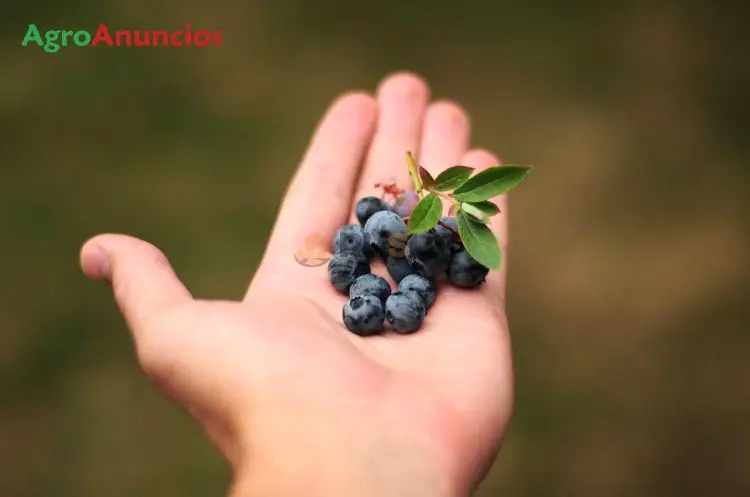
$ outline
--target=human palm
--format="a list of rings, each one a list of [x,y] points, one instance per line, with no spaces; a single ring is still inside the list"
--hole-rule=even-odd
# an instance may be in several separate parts
[[[512,401],[512,376],[509,340],[504,309],[505,271],[491,272],[485,286],[466,291],[445,284],[419,332],[407,335],[392,333],[362,338],[345,330],[341,314],[345,298],[328,283],[325,266],[314,268],[298,265],[292,254],[314,232],[331,241],[337,228],[351,219],[354,200],[375,192],[374,184],[392,178],[405,186],[409,184],[404,159],[406,149],[415,152],[424,166],[433,173],[459,163],[480,169],[497,165],[497,159],[483,150],[468,151],[469,123],[462,110],[449,102],[429,103],[428,87],[416,77],[397,73],[382,84],[376,98],[356,93],[343,96],[326,113],[287,193],[267,250],[242,302],[195,301],[173,273],[162,253],[146,242],[119,235],[102,235],[89,241],[82,250],[82,266],[90,277],[111,279],[118,302],[133,333],[141,365],[158,386],[197,418],[237,471],[266,474],[281,466],[298,481],[323,479],[330,493],[364,482],[380,495],[457,495],[468,493],[489,467],[509,419]],[[504,249],[507,245],[505,204],[501,204],[502,213],[492,226]],[[247,491],[270,491],[273,484],[258,479],[245,484]],[[375,263],[372,271],[385,276],[383,264]]]

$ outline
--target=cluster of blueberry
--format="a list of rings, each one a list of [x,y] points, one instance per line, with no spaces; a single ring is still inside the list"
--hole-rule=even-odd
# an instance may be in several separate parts
[[[422,326],[426,313],[436,300],[436,285],[443,277],[454,285],[465,288],[475,287],[484,282],[489,269],[476,261],[464,248],[458,234],[456,217],[444,216],[434,228],[422,233],[408,234],[405,219],[419,200],[415,192],[405,192],[391,205],[377,197],[364,197],[357,202],[355,212],[359,224],[347,224],[338,230],[334,239],[334,254],[328,265],[328,279],[338,291],[350,296],[343,309],[343,321],[349,330],[361,336],[377,334],[384,330],[386,320],[394,331],[401,333],[413,333]],[[389,275],[399,286],[393,293],[388,280],[371,273],[370,262],[376,256],[385,263]]]

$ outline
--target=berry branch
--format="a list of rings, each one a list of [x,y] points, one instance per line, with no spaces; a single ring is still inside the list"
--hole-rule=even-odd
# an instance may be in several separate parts
[[[411,153],[407,151],[407,165],[419,202],[405,220],[409,233],[416,234],[426,232],[439,225],[457,234],[467,252],[480,263],[490,269],[500,269],[502,257],[498,241],[488,226],[491,217],[500,213],[499,207],[490,200],[508,192],[520,184],[531,171],[531,167],[511,165],[491,167],[475,174],[473,168],[459,165],[446,169],[434,179],[426,169],[417,165]],[[451,213],[455,212],[458,230],[442,221],[443,201],[449,202]]]
[[[445,222],[441,220],[440,219],[437,223],[437,224],[446,229],[452,233],[459,239],[460,239],[459,233],[456,229]],[[409,220],[411,216],[405,216],[401,219],[408,225]]]
[[[412,152],[407,151],[406,154],[409,173],[413,181],[414,189],[417,193],[419,199],[422,200],[424,196],[423,191],[423,186],[416,163],[411,153]]]
[[[448,168],[434,179],[425,168],[417,166],[411,153],[407,152],[407,163],[415,191],[405,191],[393,182],[376,184],[383,189],[383,197],[367,196],[359,199],[354,209],[358,224],[347,224],[338,229],[333,241],[334,252],[328,263],[328,279],[335,289],[349,297],[342,311],[342,319],[347,329],[360,336],[380,334],[386,330],[386,323],[391,330],[403,334],[414,333],[422,327],[429,309],[437,298],[437,282],[443,279],[460,288],[476,288],[483,284],[489,271],[501,267],[502,257],[498,241],[487,225],[491,217],[500,213],[499,208],[489,200],[513,189],[527,176],[531,168],[519,166],[499,166],[486,169],[472,176],[475,169],[461,165]],[[295,257],[301,265],[312,266],[328,255],[327,251],[301,250]],[[372,272],[371,261],[376,257],[380,258],[392,280],[397,283],[397,290],[393,292],[390,282]],[[444,201],[450,204],[449,216],[443,216]],[[395,198],[392,205],[383,199],[387,193]],[[314,240],[309,240],[308,248],[316,248]]]
[[[440,220],[437,224],[445,228],[453,233],[457,236],[459,236],[459,235],[458,231],[451,226],[445,223],[444,221]]]

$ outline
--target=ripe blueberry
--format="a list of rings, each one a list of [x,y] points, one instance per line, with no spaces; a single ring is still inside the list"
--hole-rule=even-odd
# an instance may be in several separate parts
[[[407,276],[399,283],[398,290],[403,293],[412,292],[418,295],[426,311],[434,304],[436,297],[436,290],[434,285],[431,280],[419,275],[412,274]]]
[[[383,303],[379,298],[373,295],[364,295],[352,298],[344,305],[342,313],[344,323],[349,330],[358,335],[362,336],[373,335],[383,330],[385,317]]]
[[[347,224],[338,229],[334,238],[334,252],[342,252],[340,251],[355,252],[360,251],[364,245],[364,233],[361,226],[354,224]]]
[[[484,282],[489,270],[489,269],[478,262],[465,250],[461,249],[452,256],[450,267],[448,273],[449,279],[454,285],[465,288],[475,287]]]
[[[365,243],[384,259],[388,257],[389,241],[389,237],[394,233],[406,233],[407,227],[405,223],[396,213],[389,211],[380,211],[373,214],[367,221],[364,227]]]
[[[411,333],[419,329],[424,321],[425,313],[425,308],[418,296],[412,292],[404,293],[396,291],[387,299],[385,307],[385,317],[395,331],[402,333]]]
[[[450,248],[447,242],[438,235],[432,232],[427,232],[415,235],[410,238],[406,249],[408,261],[415,267],[415,272],[429,278],[434,278],[446,272],[450,264],[451,252]]]
[[[406,257],[394,258],[396,257],[389,256],[386,263],[388,274],[394,281],[398,283],[404,279],[407,276],[414,273],[414,269],[408,261]]]
[[[343,252],[334,254],[328,265],[328,274],[329,280],[337,290],[343,293],[347,293],[356,278],[364,274],[370,273],[370,266],[368,262],[351,253]]]
[[[383,200],[374,196],[368,196],[360,199],[355,206],[355,214],[360,224],[364,226],[370,217],[377,212],[390,210],[390,206]]]
[[[445,216],[441,218],[441,223],[451,227],[453,231],[438,223],[434,228],[435,232],[449,244],[452,252],[455,252],[462,248],[462,245],[460,239],[457,234],[458,226],[456,218],[449,216]]]
[[[351,286],[349,292],[350,298],[354,298],[367,295],[377,297],[384,303],[391,294],[391,288],[389,283],[383,278],[374,274],[365,274],[358,277]]]
[[[397,197],[392,207],[392,210],[402,217],[406,217],[410,215],[412,211],[419,201],[417,193],[413,191],[407,191]]]
[[[365,244],[363,228],[356,224],[348,224],[341,227],[336,233],[334,239],[334,253],[347,252],[355,254],[360,258],[368,259],[372,252],[370,248]]]

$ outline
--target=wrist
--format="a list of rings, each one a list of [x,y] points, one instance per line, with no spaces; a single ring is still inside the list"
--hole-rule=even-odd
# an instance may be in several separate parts
[[[322,461],[313,455],[311,461],[284,461],[278,464],[238,471],[235,477],[230,497],[297,497],[301,495],[309,497],[468,497],[452,488],[445,482],[441,482],[438,478],[421,475],[408,474],[389,463],[383,463],[374,467],[356,467],[349,462],[335,463],[329,460]]]
[[[313,423],[318,429],[313,431],[289,429],[292,423],[275,423],[267,426],[244,447],[241,464],[236,468],[234,482],[230,497],[297,497],[301,495],[314,497],[468,497],[468,492],[464,490],[448,464],[445,449],[429,440],[415,440],[413,433],[399,433],[385,427],[370,430],[354,427],[350,430],[338,423],[327,423],[333,428],[328,432],[320,429],[323,423]],[[275,432],[272,426],[285,426],[284,430]]]

